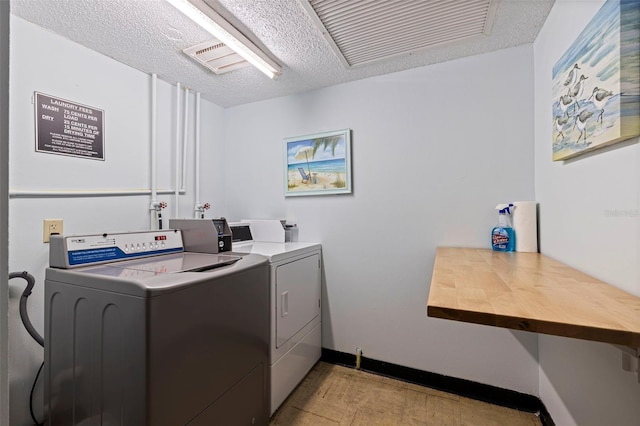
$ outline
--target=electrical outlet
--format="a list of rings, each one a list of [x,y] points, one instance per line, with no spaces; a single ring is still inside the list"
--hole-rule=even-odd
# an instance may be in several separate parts
[[[46,243],[50,242],[50,236],[53,234],[63,234],[63,219],[45,219],[43,227],[43,242]]]

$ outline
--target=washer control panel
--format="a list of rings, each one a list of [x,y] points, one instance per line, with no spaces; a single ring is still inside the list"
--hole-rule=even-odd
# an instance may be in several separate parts
[[[53,235],[50,244],[50,266],[65,269],[117,261],[158,255],[184,251],[181,232],[177,230],[161,230],[157,231],[149,231],[79,235]]]

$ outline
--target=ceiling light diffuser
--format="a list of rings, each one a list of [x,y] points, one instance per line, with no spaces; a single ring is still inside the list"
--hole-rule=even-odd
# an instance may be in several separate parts
[[[280,75],[282,70],[281,66],[271,59],[246,37],[220,15],[212,9],[202,0],[165,0],[208,32],[237,53],[254,66],[271,78]]]

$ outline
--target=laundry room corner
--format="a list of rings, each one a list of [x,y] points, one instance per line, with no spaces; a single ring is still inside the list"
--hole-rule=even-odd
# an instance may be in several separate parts
[[[43,330],[44,294],[44,271],[49,263],[49,243],[43,243],[43,219],[63,219],[64,233],[150,229],[151,141],[151,76],[134,69],[11,15],[11,94],[9,192],[9,270],[29,271],[37,281],[27,305],[28,313],[37,330]],[[175,85],[158,79],[156,88],[157,140],[157,200],[169,206],[163,211],[166,226],[177,210],[182,217],[194,216],[195,96],[192,91],[186,101],[183,89],[178,103]],[[34,124],[34,92],[104,110],[104,159],[91,159],[37,152],[34,148],[36,140]],[[12,424],[25,424],[29,418],[29,393],[42,358],[42,350],[27,333],[21,323],[18,307],[24,284],[19,280],[10,280],[8,288],[9,373]],[[222,181],[220,162],[221,107],[203,99],[201,103],[201,123],[200,132],[202,153],[212,159],[202,164],[206,190],[202,190],[202,200],[213,204],[213,212],[220,213],[219,195]],[[187,131],[186,164],[190,171],[182,175],[182,165],[175,162],[176,145],[183,142],[184,127]],[[42,387],[36,385],[34,403],[42,400]],[[188,108],[187,125],[183,126],[185,104]],[[178,130],[176,126],[176,112],[180,112]],[[179,181],[177,195],[175,189],[176,176]]]
[[[426,303],[436,246],[486,246],[494,220],[492,208],[503,198],[533,199],[533,121],[529,104],[533,100],[532,71],[532,47],[528,45],[339,85],[300,94],[225,109],[225,137],[229,158],[243,158],[243,166],[226,164],[228,217],[284,218],[298,224],[300,241],[319,241],[323,248],[323,347],[355,356],[356,347],[361,347],[365,357],[434,372],[466,378],[535,395],[537,391],[537,336],[525,333],[426,318]],[[282,182],[283,171],[282,144],[286,138],[347,128],[351,129],[352,194],[285,197]],[[509,159],[496,166],[496,158]]]
[[[558,0],[534,43],[535,123],[535,172],[536,198],[540,203],[540,245],[542,253],[636,296],[640,296],[640,196],[640,145],[638,137],[565,161],[552,161],[551,69],[606,2],[602,1],[578,2]],[[614,345],[564,338],[540,334],[539,338],[540,396],[558,425],[636,424],[640,416],[640,386],[637,371],[626,371],[623,367],[626,354]],[[604,87],[602,81],[594,77],[585,90],[591,95],[595,87]],[[571,138],[577,140],[576,131]]]

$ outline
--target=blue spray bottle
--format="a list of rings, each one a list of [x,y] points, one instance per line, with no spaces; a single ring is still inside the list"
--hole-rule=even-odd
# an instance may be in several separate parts
[[[510,252],[515,251],[515,233],[512,226],[511,217],[511,209],[513,209],[513,204],[501,204],[496,207],[498,211],[498,225],[493,228],[491,236],[492,238],[492,249],[496,251]]]

